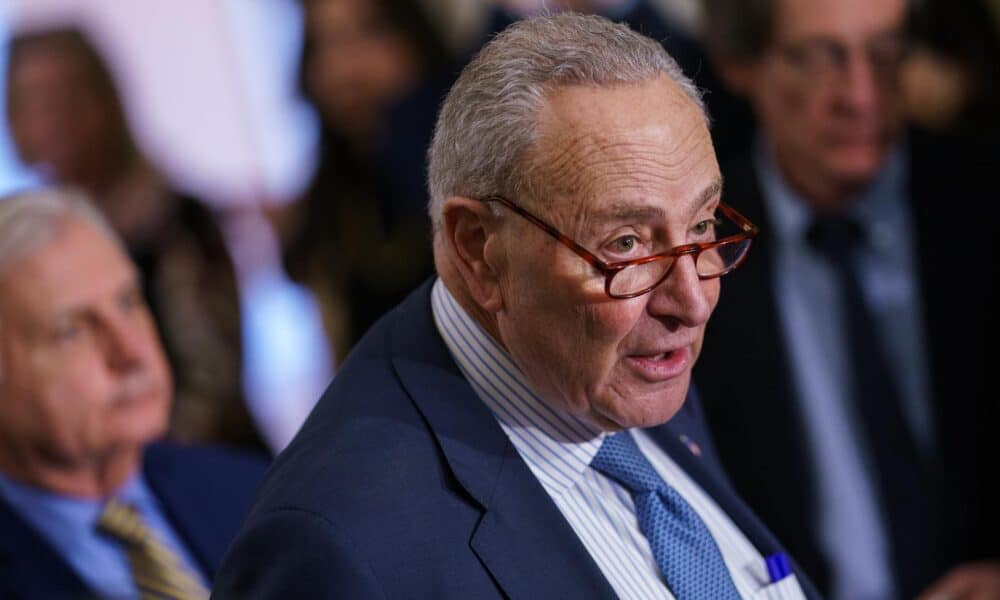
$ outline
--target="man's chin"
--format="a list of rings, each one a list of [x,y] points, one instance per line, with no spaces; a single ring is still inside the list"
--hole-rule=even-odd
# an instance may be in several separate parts
[[[828,156],[827,164],[828,170],[834,177],[848,186],[863,186],[872,181],[881,169],[888,153],[883,145],[865,145],[861,147],[848,147],[839,149]]]
[[[592,419],[602,430],[611,432],[635,428],[647,428],[659,426],[669,421],[681,410],[687,394],[664,392],[647,398],[636,398],[625,407],[613,407],[601,414],[595,415]]]
[[[114,424],[120,433],[120,439],[134,445],[143,446],[165,436],[168,431],[170,402],[166,399],[153,396],[144,398],[137,402],[131,402],[124,406],[118,407],[118,412],[111,418],[116,421]]]

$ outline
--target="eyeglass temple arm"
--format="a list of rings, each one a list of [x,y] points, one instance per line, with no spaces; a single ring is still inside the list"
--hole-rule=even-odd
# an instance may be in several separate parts
[[[498,202],[531,222],[558,241],[571,249],[587,262],[604,273],[614,270],[605,262],[570,238],[566,236],[557,229],[519,206],[500,196],[491,196],[482,201],[487,202]]]

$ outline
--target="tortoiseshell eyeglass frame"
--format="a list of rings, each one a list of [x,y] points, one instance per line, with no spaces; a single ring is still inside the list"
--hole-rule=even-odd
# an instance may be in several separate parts
[[[611,289],[612,279],[619,273],[628,268],[660,260],[673,259],[690,254],[695,261],[703,251],[723,246],[748,241],[747,248],[735,262],[720,273],[709,276],[699,276],[702,280],[720,277],[739,267],[747,258],[753,240],[759,233],[759,228],[734,209],[723,202],[719,202],[719,210],[737,225],[741,232],[712,242],[686,244],[677,246],[665,252],[631,260],[609,263],[604,261],[553,226],[502,196],[494,195],[481,200],[486,203],[495,202],[503,205],[530,222],[578,255],[605,276],[605,292],[608,297],[615,299],[628,299],[637,297],[648,293],[660,285],[671,273],[677,260],[673,260],[660,279],[651,285],[641,290],[627,294],[612,294]]]

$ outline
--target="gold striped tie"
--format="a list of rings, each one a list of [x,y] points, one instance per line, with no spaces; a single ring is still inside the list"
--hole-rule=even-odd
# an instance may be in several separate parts
[[[175,599],[179,600],[208,599],[209,593],[190,569],[178,555],[158,541],[134,507],[111,499],[107,505],[98,523],[98,530],[117,539],[125,545],[133,577],[143,600]]]

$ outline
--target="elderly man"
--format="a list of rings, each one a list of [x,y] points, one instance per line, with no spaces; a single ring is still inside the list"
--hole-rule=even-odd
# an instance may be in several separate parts
[[[190,598],[207,597],[207,588],[264,468],[258,461],[220,451],[149,444],[166,431],[172,391],[172,380],[135,269],[103,218],[83,199],[63,190],[46,190],[0,200],[0,598]]]
[[[381,321],[354,352],[292,445],[269,474],[217,580],[217,597],[615,598],[696,598],[803,597],[808,585],[774,539],[729,489],[688,390],[691,368],[699,353],[703,331],[719,295],[719,278],[743,261],[756,228],[720,202],[721,181],[699,95],[658,43],[601,18],[567,14],[521,22],[497,36],[464,71],[444,102],[430,155],[431,209],[438,280],[427,284]]]
[[[759,137],[752,152],[722,165],[728,200],[763,229],[752,261],[732,277],[706,336],[706,348],[695,374],[722,459],[738,489],[829,593],[839,599],[913,597],[953,564],[998,553],[997,500],[986,496],[996,476],[995,415],[995,369],[986,360],[995,344],[996,306],[986,295],[996,272],[995,241],[968,228],[969,222],[995,224],[995,175],[998,155],[902,128],[898,73],[906,53],[905,0],[777,0],[749,3],[733,0],[715,0],[707,4],[710,49],[728,82],[751,100],[759,121]],[[982,597],[1000,597],[1000,577],[994,564],[960,568],[937,589],[957,598],[987,584]]]

